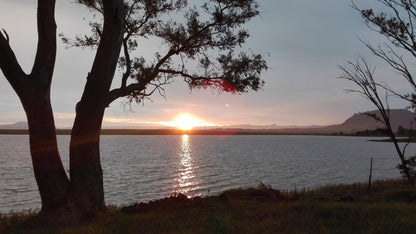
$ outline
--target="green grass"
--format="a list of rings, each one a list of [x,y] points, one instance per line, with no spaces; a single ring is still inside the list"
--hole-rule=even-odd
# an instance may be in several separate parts
[[[0,216],[0,233],[172,233],[415,233],[416,227],[416,189],[405,185],[400,181],[380,181],[373,184],[372,188],[369,192],[366,184],[336,185],[330,185],[311,190],[283,192],[270,188],[261,184],[256,188],[228,190],[217,196],[189,199],[180,195],[147,203],[135,204],[124,208],[109,207],[105,213],[99,214],[93,221],[62,226],[32,226],[34,214]]]

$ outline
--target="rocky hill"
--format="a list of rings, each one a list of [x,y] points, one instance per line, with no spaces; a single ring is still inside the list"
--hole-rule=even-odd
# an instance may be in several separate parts
[[[344,133],[351,134],[357,132],[357,131],[372,130],[379,128],[384,128],[383,124],[377,121],[369,115],[375,115],[380,118],[381,118],[379,111],[369,111],[362,113],[357,113],[352,116],[340,124],[332,125],[326,127],[322,129],[326,132],[334,133],[338,133],[342,132]],[[415,118],[415,113],[412,112],[406,109],[391,109],[390,112],[390,117],[393,130],[397,131],[398,127],[402,127],[408,129],[412,128],[412,124],[416,123]]]

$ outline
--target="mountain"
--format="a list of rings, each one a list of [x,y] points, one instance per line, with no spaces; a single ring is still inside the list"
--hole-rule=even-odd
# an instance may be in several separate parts
[[[235,125],[215,127],[206,127],[196,128],[192,131],[195,135],[197,133],[202,135],[207,134],[221,134],[225,133],[230,134],[309,134],[355,134],[356,132],[368,130],[374,130],[378,128],[384,128],[383,124],[379,123],[368,115],[375,115],[380,116],[379,111],[369,111],[367,112],[353,114],[350,118],[346,119],[343,123],[326,126],[282,126],[274,124],[268,125]],[[157,125],[145,126],[138,127],[104,127],[103,132],[107,132],[105,134],[160,134],[177,134],[172,129]],[[390,109],[391,122],[393,130],[397,131],[399,126],[408,129],[412,129],[412,123],[415,122],[415,113],[412,112],[406,109]],[[17,130],[23,130],[27,129],[27,122],[18,122],[14,124],[4,125],[0,125],[0,130],[10,130],[6,132]],[[58,130],[58,133],[63,134],[68,134],[71,130]],[[163,130],[161,132],[153,130]]]
[[[231,129],[229,128],[251,130],[248,132],[257,131],[266,134],[341,134],[355,134],[356,132],[368,130],[374,130],[378,128],[384,128],[383,124],[370,117],[369,115],[374,115],[381,117],[379,111],[374,110],[361,113],[353,114],[350,118],[346,119],[343,123],[326,126],[281,126],[273,124],[271,125],[258,126],[250,125],[236,125],[220,127],[223,129]],[[392,109],[390,111],[391,123],[394,131],[397,131],[399,126],[408,129],[412,128],[412,123],[415,122],[415,113],[412,112],[406,109]]]
[[[28,125],[27,122],[21,121],[22,122],[17,122],[12,124],[2,125],[0,125],[0,129],[5,130],[21,130],[28,129]]]
[[[357,131],[372,130],[379,128],[384,128],[383,124],[375,120],[370,115],[374,115],[381,119],[380,111],[369,111],[362,113],[357,113],[352,116],[340,124],[332,125],[326,127],[322,129],[324,131],[328,133],[338,133],[342,132],[344,133],[351,134],[357,132]],[[390,114],[391,124],[394,131],[398,131],[397,130],[399,126],[408,129],[412,128],[412,123],[415,122],[415,113],[412,112],[406,109],[391,109]]]
[[[319,126],[319,125],[304,126],[292,125],[279,125],[275,124],[265,125],[254,125],[242,124],[240,125],[228,125],[220,126],[200,127],[196,127],[196,129],[214,129],[218,128],[227,129],[239,129],[258,130],[266,130],[285,129],[295,129],[299,128],[304,129],[322,127],[324,127],[324,125]]]
[[[250,134],[258,133],[261,134],[354,134],[361,131],[370,130],[374,130],[378,128],[384,128],[383,124],[375,120],[368,115],[375,115],[380,117],[380,112],[375,110],[366,112],[353,114],[350,118],[346,119],[343,123],[326,126],[308,126],[304,127],[300,126],[289,126],[267,125],[263,126],[241,125],[237,125],[221,127],[220,128],[225,130],[230,129],[241,129],[237,132],[242,132]],[[415,122],[415,113],[412,112],[406,109],[392,109],[390,111],[391,123],[394,131],[397,131],[399,126],[408,129],[412,128],[412,123]]]

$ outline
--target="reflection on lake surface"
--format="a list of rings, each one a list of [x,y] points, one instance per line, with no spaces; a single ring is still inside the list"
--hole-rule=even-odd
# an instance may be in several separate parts
[[[126,205],[136,202],[144,202],[169,196],[175,193],[182,193],[188,196],[201,196],[214,195],[232,188],[257,186],[260,182],[280,190],[311,188],[331,183],[368,182],[370,157],[392,158],[389,160],[377,160],[373,162],[373,179],[398,177],[399,173],[395,167],[399,161],[390,142],[369,142],[370,137],[297,136],[209,136],[185,135],[155,136],[102,136],[100,145],[104,182],[105,198],[108,205]],[[29,138],[24,135],[0,135],[0,213],[40,208],[40,198],[33,173],[29,150]],[[70,136],[58,136],[58,142],[64,166],[68,170],[69,146]],[[416,144],[410,144],[407,150],[408,155],[416,155]]]
[[[189,136],[185,134],[186,135],[182,135],[182,139],[181,150],[179,154],[180,163],[178,166],[178,170],[179,172],[177,181],[178,185],[176,189],[175,187],[174,193],[188,194],[189,191],[199,189],[196,176],[194,174],[194,169],[192,157],[191,153],[192,153],[189,141]]]

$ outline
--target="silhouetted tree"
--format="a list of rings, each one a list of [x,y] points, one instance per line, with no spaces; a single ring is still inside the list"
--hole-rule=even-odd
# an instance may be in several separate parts
[[[402,149],[399,144],[399,142],[393,129],[391,123],[390,113],[390,109],[388,103],[387,98],[381,97],[379,93],[380,86],[374,79],[374,69],[369,66],[365,59],[362,58],[355,63],[349,62],[347,66],[340,66],[340,68],[343,72],[340,78],[345,79],[354,83],[359,88],[355,90],[353,89],[347,91],[352,92],[356,92],[362,95],[366,98],[373,104],[376,106],[379,112],[379,115],[375,114],[368,115],[377,121],[382,123],[385,127],[388,135],[392,141],[394,145],[396,152],[399,157],[401,162],[399,166],[408,180],[413,181],[414,180],[412,171],[410,167],[406,164],[407,160],[405,156],[405,152],[407,145]]]
[[[343,72],[341,77],[354,83],[360,89],[348,91],[357,92],[361,94],[377,107],[380,112],[380,116],[376,115],[372,116],[374,119],[383,123],[393,143],[401,162],[398,167],[410,182],[414,183],[414,173],[412,160],[409,160],[405,155],[407,144],[401,149],[399,145],[394,131],[390,123],[390,119],[388,101],[388,94],[393,94],[409,102],[409,106],[415,110],[416,104],[416,84],[411,70],[405,57],[416,58],[416,5],[415,1],[409,0],[376,0],[384,7],[384,11],[378,12],[372,9],[361,9],[352,1],[352,7],[361,13],[366,25],[371,29],[378,32],[388,40],[390,44],[374,46],[367,42],[363,42],[372,54],[386,62],[391,68],[407,81],[412,90],[411,93],[402,94],[392,88],[387,84],[377,82],[374,76],[375,69],[370,66],[364,58],[360,57],[355,63],[350,62],[345,66],[339,66]],[[386,92],[385,97],[380,97],[380,92]]]
[[[83,94],[76,107],[76,116],[71,135],[70,148],[70,180],[66,175],[58,152],[53,114],[50,102],[50,86],[54,69],[56,50],[56,28],[54,16],[55,0],[38,0],[38,49],[31,74],[24,74],[9,44],[9,37],[5,30],[0,36],[0,68],[22,102],[29,124],[30,146],[34,170],[42,201],[42,212],[47,213],[57,210],[96,211],[105,209],[102,173],[99,148],[100,132],[105,108],[119,97],[126,97],[131,101],[141,102],[145,98],[157,91],[163,94],[164,85],[169,84],[174,77],[181,77],[192,88],[202,88],[213,87],[225,92],[240,93],[252,90],[258,91],[264,84],[259,75],[268,68],[261,55],[247,54],[241,51],[241,46],[249,36],[248,32],[240,27],[259,13],[257,3],[253,0],[216,0],[206,1],[199,10],[196,6],[187,7],[187,1],[183,0],[96,0],[78,0],[77,3],[84,5],[101,16],[100,21],[90,23],[92,35],[78,35],[73,40],[62,35],[62,40],[70,46],[96,48],[96,54],[91,70],[88,75]],[[131,54],[141,46],[140,40],[161,40],[165,49],[155,52],[154,60],[149,60]],[[117,67],[124,70],[119,88],[109,90]]]

